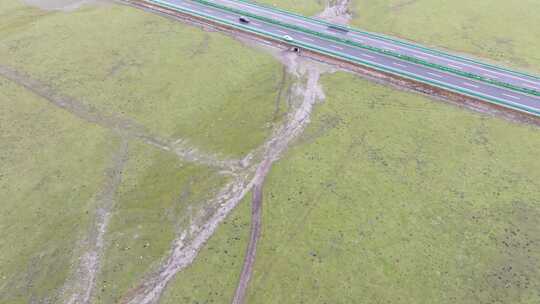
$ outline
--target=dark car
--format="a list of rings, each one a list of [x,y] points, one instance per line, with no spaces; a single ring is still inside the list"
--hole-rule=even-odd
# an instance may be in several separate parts
[[[330,24],[328,27],[329,29],[342,32],[344,33],[348,33],[350,29],[345,26],[333,24]]]
[[[249,18],[248,18],[244,16],[240,16],[239,19],[240,22],[243,23],[248,23],[250,22]]]

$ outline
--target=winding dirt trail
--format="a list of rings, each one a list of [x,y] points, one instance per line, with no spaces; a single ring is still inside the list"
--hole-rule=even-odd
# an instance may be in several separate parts
[[[247,288],[253,272],[253,267],[255,260],[257,248],[257,244],[261,234],[262,210],[262,191],[263,185],[266,175],[270,169],[272,163],[263,162],[262,167],[264,171],[260,178],[255,184],[253,188],[252,208],[251,219],[250,237],[243,264],[239,280],[232,302],[232,304],[243,304],[245,301]],[[307,82],[305,87],[297,87],[297,94],[303,96],[304,100],[310,104],[314,103],[317,97],[324,98],[318,82],[321,73],[325,72],[324,69],[310,68],[305,61],[299,60],[293,56],[283,61],[285,66],[289,66],[296,70],[297,75],[300,70],[307,78]],[[344,24],[348,23],[351,19],[351,15],[348,10],[349,0],[338,0],[332,6],[328,5],[323,12],[317,16],[328,21]]]
[[[287,66],[288,72],[299,80],[292,89],[290,100],[290,110],[284,123],[274,131],[272,136],[261,146],[243,159],[243,169],[235,175],[233,180],[222,188],[215,197],[205,203],[212,208],[203,208],[200,213],[195,215],[190,226],[182,230],[174,241],[169,255],[155,272],[150,273],[133,289],[126,293],[120,303],[139,304],[151,304],[158,303],[162,293],[176,274],[192,263],[202,247],[213,234],[219,225],[251,189],[257,185],[261,185],[273,162],[279,159],[293,141],[302,133],[309,121],[309,117],[316,102],[323,99],[324,95],[318,83],[321,70],[330,70],[327,66],[303,58],[289,52],[284,52],[276,54]],[[252,267],[247,267],[245,272],[251,274]],[[248,284],[249,275],[242,280]],[[256,231],[253,236],[259,236]],[[255,253],[253,249],[253,259]]]
[[[352,16],[349,9],[350,0],[337,0],[335,1],[330,1],[324,10],[324,11],[316,15],[316,17],[326,20],[326,21],[341,24],[348,24]]]
[[[277,52],[275,48],[264,48],[282,61],[290,75],[297,80],[288,94],[289,109],[281,126],[278,126],[268,140],[241,160],[221,160],[212,155],[205,154],[187,145],[185,140],[172,141],[160,138],[149,133],[142,125],[123,117],[100,112],[96,109],[70,97],[59,94],[45,84],[9,67],[0,65],[0,75],[15,82],[60,108],[86,121],[100,125],[113,131],[123,138],[136,138],[164,150],[173,152],[184,160],[209,165],[232,173],[232,180],[218,191],[216,195],[205,203],[208,208],[204,208],[194,215],[189,226],[179,229],[178,235],[172,243],[170,252],[156,270],[148,274],[137,286],[122,297],[121,302],[132,304],[147,304],[158,303],[163,292],[175,275],[193,262],[199,251],[229,213],[233,210],[246,194],[253,189],[253,220],[250,239],[236,297],[238,303],[242,303],[251,277],[256,253],[257,242],[261,233],[262,197],[262,189],[265,178],[273,163],[279,159],[297,137],[302,133],[309,121],[312,110],[316,102],[325,98],[318,81],[322,72],[335,70],[326,65],[314,62],[290,52]],[[100,244],[100,231],[105,231],[107,224],[107,216],[97,215],[96,220],[96,230],[94,248],[88,251],[88,262],[81,262],[81,269],[97,269]],[[67,303],[87,303],[92,292],[94,276],[86,270],[87,275],[83,275],[75,289],[76,291]]]
[[[122,172],[127,161],[128,155],[128,145],[127,140],[123,139],[118,150],[113,157],[112,166],[105,171],[105,178],[101,192],[97,194],[95,198],[96,212],[94,222],[89,231],[85,239],[81,242],[82,252],[77,261],[76,266],[73,272],[66,282],[62,290],[62,296],[66,298],[64,303],[71,304],[88,304],[95,286],[96,277],[100,267],[102,254],[104,247],[104,238],[110,219],[110,215],[115,203],[115,198],[117,190],[122,180]]]
[[[262,210],[263,195],[262,190],[265,177],[270,168],[270,163],[267,162],[263,165],[264,175],[254,186],[252,190],[253,195],[252,198],[252,205],[251,220],[250,237],[247,249],[246,250],[243,266],[239,281],[232,303],[235,304],[240,304],[244,303],[246,290],[252,274],[256,253],[258,239],[260,238],[261,232]]]

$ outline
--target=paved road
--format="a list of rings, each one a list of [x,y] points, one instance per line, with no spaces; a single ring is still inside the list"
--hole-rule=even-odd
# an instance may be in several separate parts
[[[226,6],[246,11],[255,14],[291,24],[293,24],[342,38],[346,38],[355,42],[399,53],[458,70],[471,73],[488,78],[512,84],[519,87],[534,89],[540,91],[540,79],[519,74],[516,74],[484,65],[456,58],[442,56],[438,54],[427,51],[411,45],[405,45],[384,39],[375,37],[366,33],[351,31],[347,33],[329,28],[326,23],[311,19],[306,19],[293,15],[289,15],[260,6],[254,4],[232,0],[212,0],[212,2],[218,3]]]
[[[405,61],[379,53],[329,40],[313,35],[257,20],[252,20],[247,24],[243,24],[238,21],[239,15],[228,11],[204,5],[188,0],[159,0],[163,2],[183,10],[190,10],[198,13],[230,22],[248,29],[262,30],[280,37],[287,35],[293,38],[293,42],[326,50],[339,56],[350,57],[367,65],[403,76],[434,84],[443,88],[476,97],[499,104],[503,103],[508,107],[540,116],[540,97],[523,93],[456,75]],[[280,14],[262,7],[254,6],[245,3],[228,0],[213,0],[216,2],[244,10],[248,10],[254,14],[270,16],[274,19],[283,18],[279,20],[300,25],[307,22],[299,18]],[[498,80],[515,80],[517,76],[522,83],[528,83],[531,87],[540,89],[540,83],[525,76],[519,76],[501,71],[490,70],[491,75],[497,73]],[[486,69],[485,67],[475,66],[469,63],[456,62],[452,61],[453,65],[474,69]],[[391,45],[392,50],[412,52],[418,53],[418,50],[403,50],[404,46],[396,45]],[[309,25],[318,24],[310,29],[328,31],[327,27],[314,22]],[[388,42],[378,42],[378,46],[385,45],[389,49]],[[360,34],[354,33],[356,39],[365,39],[365,37],[359,38]],[[423,54],[416,56],[432,56],[432,54]],[[443,57],[436,60],[449,61]],[[350,32],[344,35],[354,35]]]

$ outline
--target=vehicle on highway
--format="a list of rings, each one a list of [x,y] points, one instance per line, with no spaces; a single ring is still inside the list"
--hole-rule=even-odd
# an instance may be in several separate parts
[[[243,23],[249,23],[250,21],[250,19],[244,16],[240,16],[239,19],[240,22]]]
[[[348,33],[350,29],[345,26],[338,25],[334,24],[332,24],[328,26],[328,28],[334,30],[339,31],[344,33]]]
[[[293,41],[294,40],[291,36],[287,35],[284,35],[282,38],[288,41]]]

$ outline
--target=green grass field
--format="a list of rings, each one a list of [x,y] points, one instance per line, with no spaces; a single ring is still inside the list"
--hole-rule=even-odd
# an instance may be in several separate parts
[[[281,103],[280,88],[284,79],[282,66],[271,56],[219,33],[208,32],[129,7],[110,4],[88,5],[72,12],[43,11],[14,0],[0,2],[0,66],[7,66],[47,86],[54,96],[47,100],[4,78],[0,77],[0,156],[0,226],[4,232],[0,242],[0,303],[59,302],[63,299],[62,289],[84,248],[81,244],[93,224],[100,193],[107,183],[107,171],[120,147],[120,140],[116,133],[97,125],[103,118],[134,121],[148,130],[149,134],[159,138],[183,139],[204,152],[229,157],[241,157],[266,139],[274,123],[280,122],[282,109],[276,112],[276,103]],[[114,195],[115,204],[105,239],[106,247],[93,299],[95,303],[113,303],[157,266],[169,249],[176,232],[186,228],[192,216],[201,208],[214,208],[203,204],[227,179],[211,168],[182,162],[174,155],[131,138],[128,144],[127,162],[122,171],[122,181]],[[85,106],[70,112],[58,108],[59,96],[70,97],[74,102]]]
[[[536,160],[536,153],[540,148],[540,135],[537,128],[515,124],[493,117],[488,117],[409,93],[401,92],[342,73],[322,78],[327,97],[324,104],[317,107],[310,125],[302,138],[272,170],[265,185],[264,198],[263,229],[247,303],[349,303],[362,299],[363,303],[536,303],[540,298],[537,291],[540,286],[540,248],[538,244],[540,207],[540,165]],[[200,254],[193,266],[177,276],[176,282],[167,294],[190,303],[223,303],[231,300],[242,259],[243,241],[232,239],[239,234],[229,225],[222,226]],[[233,223],[249,223],[249,216],[244,203],[242,210],[231,218]],[[247,230],[238,237],[248,238]],[[231,243],[242,245],[231,249]],[[228,255],[221,250],[231,251]]]
[[[2,78],[0,82],[0,97],[1,139],[3,143],[0,182],[0,226],[5,233],[0,242],[3,249],[0,255],[0,303],[26,303],[37,299],[55,302],[61,298],[60,291],[75,264],[80,251],[79,244],[86,236],[94,215],[99,193],[106,185],[105,169],[110,167],[120,141],[110,131],[81,120],[51,105],[45,100]],[[225,179],[212,169],[180,162],[177,157],[132,140],[129,144],[128,161],[123,171],[122,182],[115,197],[116,204],[106,239],[107,246],[95,301],[107,303],[120,296],[168,252],[176,230],[188,225],[190,214],[197,211],[203,201],[214,193]]]
[[[267,139],[275,123],[280,122],[292,77],[285,77],[283,66],[271,56],[224,35],[208,32],[129,7],[112,4],[88,5],[72,12],[43,11],[14,0],[0,2],[0,67],[9,66],[44,84],[59,95],[48,100],[0,76],[0,303],[63,303],[62,290],[84,248],[81,243],[91,229],[110,170],[123,142],[128,142],[121,182],[113,194],[114,202],[92,303],[116,303],[164,261],[176,234],[187,227],[198,210],[216,207],[204,204],[229,179],[216,169],[180,160],[176,155],[133,138],[121,139],[115,131],[99,126],[100,115],[139,122],[153,137],[180,138],[210,154],[238,159]],[[408,93],[363,80],[342,71],[322,78],[326,99],[316,106],[309,127],[282,159],[275,163],[264,185],[263,228],[247,303],[539,303],[540,295],[540,134],[536,128],[472,112],[416,94]],[[354,3],[354,24],[363,27],[362,22],[369,22],[370,29],[538,71],[540,60],[534,51],[536,43],[523,33],[535,33],[533,1],[509,5],[448,3],[444,9],[454,17],[446,20],[431,2]],[[163,294],[160,303],[229,303],[235,290],[249,233],[250,196],[247,196],[218,229],[191,265],[178,274]],[[50,100],[67,95],[96,113],[97,123],[61,109]],[[325,6],[321,1],[270,2],[312,16]],[[506,14],[497,28],[489,26],[491,18]],[[508,43],[496,42],[520,32]],[[468,10],[453,10],[458,4],[463,4]]]
[[[103,174],[119,142],[105,130],[68,115],[64,111],[50,106],[44,101],[0,77],[0,137],[2,149],[0,149],[0,227],[2,234],[0,241],[0,303],[27,303],[34,299],[53,300],[57,288],[61,287],[69,272],[71,259],[78,241],[87,229],[93,208],[93,198],[102,186],[104,178]]]
[[[190,218],[202,207],[204,201],[212,195],[225,179],[214,171],[204,167],[186,164],[178,161],[176,157],[139,144],[131,147],[129,160],[124,171],[123,180],[117,194],[117,207],[112,215],[109,231],[106,240],[109,245],[104,254],[101,273],[98,278],[96,295],[93,303],[116,303],[131,288],[135,287],[146,274],[155,269],[164,256],[169,252],[172,242],[179,230],[189,228]]]
[[[217,232],[213,235],[209,242],[199,254],[194,264],[178,274],[162,297],[161,303],[165,304],[182,303],[228,303],[232,300],[242,265],[249,234],[251,205],[251,194],[246,197],[221,225]]]
[[[267,137],[275,120],[273,114],[283,70],[280,64],[268,54],[245,46],[241,43],[219,33],[207,32],[133,8],[117,5],[89,5],[70,13],[46,12],[20,5],[14,0],[0,3],[0,29],[3,34],[0,39],[0,63],[28,73],[33,77],[50,85],[63,94],[70,95],[106,113],[120,114],[137,120],[152,132],[164,137],[188,139],[190,143],[205,150],[230,156],[243,156]]]
[[[317,108],[312,123],[300,142],[271,172],[265,190],[264,228],[248,303],[346,303],[361,299],[365,303],[534,303],[539,301],[540,273],[540,248],[538,244],[540,205],[540,166],[535,155],[540,149],[540,135],[537,128],[519,125],[473,113],[412,94],[400,92],[341,73],[323,78],[327,97],[325,103]]]

